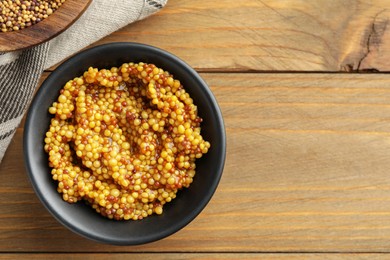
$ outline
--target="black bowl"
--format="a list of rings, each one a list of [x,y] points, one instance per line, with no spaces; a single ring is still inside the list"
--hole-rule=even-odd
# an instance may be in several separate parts
[[[32,102],[27,117],[24,130],[24,155],[28,175],[35,191],[42,203],[57,220],[72,231],[90,239],[105,243],[120,245],[132,245],[148,243],[166,237],[183,228],[195,218],[205,207],[213,195],[221,178],[225,161],[226,147],[226,138],[223,120],[219,107],[212,93],[207,85],[191,67],[177,57],[163,50],[151,46],[134,43],[112,43],[88,49],[72,57],[61,65],[44,81]],[[117,221],[104,218],[83,202],[72,204],[63,201],[62,197],[56,190],[57,184],[52,178],[48,164],[48,157],[44,150],[44,137],[50,123],[51,116],[48,112],[48,108],[57,98],[60,90],[68,80],[81,75],[91,66],[99,68],[110,68],[130,61],[151,63],[170,72],[175,78],[179,79],[198,107],[198,114],[203,118],[202,131],[203,138],[211,143],[210,151],[196,162],[197,166],[196,175],[193,182],[189,188],[179,191],[177,197],[172,201],[164,206],[164,213],[160,215],[152,215],[142,220],[134,221]]]

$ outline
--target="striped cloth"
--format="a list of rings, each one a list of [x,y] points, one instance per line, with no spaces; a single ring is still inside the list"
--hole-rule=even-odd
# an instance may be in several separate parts
[[[0,53],[0,163],[17,128],[21,121],[32,98],[40,77],[43,70],[52,66],[92,43],[117,30],[135,21],[145,18],[161,9],[166,4],[167,0],[93,0],[91,4],[83,15],[70,27],[63,33],[50,41],[27,50],[5,53]]]

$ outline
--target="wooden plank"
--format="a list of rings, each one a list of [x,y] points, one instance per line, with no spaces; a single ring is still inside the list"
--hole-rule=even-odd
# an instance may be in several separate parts
[[[166,239],[146,245],[130,247],[119,247],[103,245],[81,238],[63,227],[50,216],[34,194],[25,172],[22,156],[22,127],[18,130],[0,167],[0,252],[151,252],[364,252],[390,252],[390,179],[389,175],[390,131],[390,74],[299,74],[201,73],[211,87],[221,107],[227,130],[227,158],[225,170],[218,190],[208,206],[196,220],[182,230]]]
[[[361,259],[368,259],[372,260],[379,259],[388,259],[389,255],[387,254],[340,254],[324,254],[318,253],[314,254],[294,253],[287,254],[269,253],[263,254],[265,253],[166,253],[162,254],[154,253],[95,253],[79,254],[75,253],[55,254],[48,254],[39,253],[35,254],[0,254],[0,260],[13,259],[11,260],[20,259],[26,259],[27,255],[29,259],[33,260],[36,259],[59,259],[57,260],[66,259],[72,259],[76,260],[81,259],[92,259],[101,260],[110,259],[114,260],[131,259],[139,260],[148,259],[153,259],[157,260],[162,259],[169,259],[173,260],[178,259],[225,259],[238,259],[242,260],[249,259],[274,259],[311,260],[332,259],[336,260]]]
[[[245,71],[249,70],[318,71],[351,71],[355,70],[380,71],[389,71],[390,37],[387,24],[390,16],[390,2],[385,0],[363,1],[348,0],[344,1],[329,1],[325,0],[315,1],[287,1],[257,0],[237,1],[233,0],[213,1],[170,0],[165,8],[157,14],[142,21],[130,25],[108,36],[96,44],[120,41],[134,41],[154,45],[172,52],[186,61],[197,69],[218,71],[234,70]]]

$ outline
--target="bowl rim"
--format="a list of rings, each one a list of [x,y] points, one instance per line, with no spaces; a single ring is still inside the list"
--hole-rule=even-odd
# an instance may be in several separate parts
[[[159,240],[169,236],[185,227],[197,217],[207,205],[213,196],[220,182],[225,164],[226,158],[226,131],[221,111],[219,106],[215,98],[208,85],[194,69],[181,59],[173,54],[157,47],[141,43],[131,42],[117,42],[113,43],[109,43],[96,46],[86,49],[72,56],[59,65],[44,81],[41,85],[30,104],[27,114],[24,128],[23,139],[23,155],[27,174],[34,190],[38,198],[44,206],[57,221],[75,233],[97,242],[106,243],[116,245],[135,245],[144,244]],[[212,107],[221,127],[219,134],[222,134],[220,146],[221,152],[219,159],[218,171],[215,175],[215,179],[210,187],[209,191],[201,201],[200,205],[196,206],[191,215],[180,221],[176,225],[171,228],[136,241],[129,241],[118,238],[114,238],[109,239],[91,234],[77,227],[70,221],[59,214],[53,205],[49,203],[42,190],[38,188],[38,184],[33,171],[33,163],[29,155],[35,149],[29,145],[29,137],[33,124],[33,119],[35,115],[34,108],[38,100],[44,97],[45,91],[51,84],[53,80],[72,64],[89,56],[90,54],[102,49],[121,47],[133,48],[145,48],[159,54],[165,56],[163,58],[176,63],[185,70],[201,84],[202,91],[212,103]]]

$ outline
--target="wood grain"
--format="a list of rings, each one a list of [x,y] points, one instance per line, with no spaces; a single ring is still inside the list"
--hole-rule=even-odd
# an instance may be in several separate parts
[[[49,40],[61,33],[76,21],[87,8],[92,0],[67,0],[65,3],[46,19],[32,26],[26,28],[22,30],[9,32],[4,33],[0,32],[0,51],[6,52],[9,51],[14,51],[24,49],[40,44]]]
[[[314,253],[309,254],[299,253],[295,254],[271,253],[258,253],[254,254],[250,253],[168,253],[164,254],[148,253],[104,253],[90,254],[86,253],[78,254],[69,253],[61,254],[48,254],[38,253],[36,254],[29,254],[27,258],[33,260],[37,259],[41,260],[42,259],[70,259],[79,260],[92,259],[101,260],[110,259],[114,260],[131,259],[137,260],[152,259],[156,260],[163,259],[168,259],[172,260],[179,259],[190,259],[194,260],[197,259],[201,260],[212,259],[238,259],[242,260],[249,259],[267,259],[274,260],[272,259],[305,260],[315,260],[326,259],[343,260],[368,259],[372,260],[381,259],[388,259],[389,255],[387,254],[323,254],[319,253],[313,254]],[[1,260],[12,259],[10,260],[21,259],[26,259],[27,254],[2,254],[0,257]]]
[[[28,180],[23,164],[22,147],[23,123],[16,133],[0,167],[0,259],[52,259],[117,259],[121,258],[146,259],[388,259],[390,251],[390,159],[390,74],[371,72],[390,71],[390,34],[388,30],[390,2],[384,0],[362,1],[309,1],[233,0],[211,1],[169,0],[167,6],[155,15],[130,25],[106,37],[93,45],[119,41],[134,41],[153,45],[171,51],[197,69],[209,84],[221,107],[227,130],[227,161],[222,180],[214,197],[204,211],[187,227],[166,239],[142,246],[122,247],[103,245],[85,239],[64,228],[50,215],[37,198]],[[338,71],[370,73],[333,73]]]
[[[389,170],[390,136],[389,132],[390,114],[390,74],[341,74],[201,73],[202,77],[208,82],[220,105],[226,124],[228,145],[226,166],[219,188],[210,203],[195,221],[182,230],[166,239],[142,246],[128,247],[116,247],[98,244],[79,237],[63,227],[46,211],[35,195],[27,179],[22,158],[22,127],[18,130],[0,168],[0,241],[0,252],[106,252],[233,252],[390,252],[390,185]]]
[[[98,42],[97,44],[119,41],[134,41],[154,45],[172,52],[185,60],[199,70],[275,71],[273,70],[295,71],[390,71],[390,63],[388,58],[390,54],[390,33],[387,27],[390,15],[390,2],[385,0],[361,1],[352,0],[340,1],[321,0],[317,1],[285,1],[257,0],[237,1],[233,0],[213,1],[170,0],[162,11],[147,19],[130,25]]]

